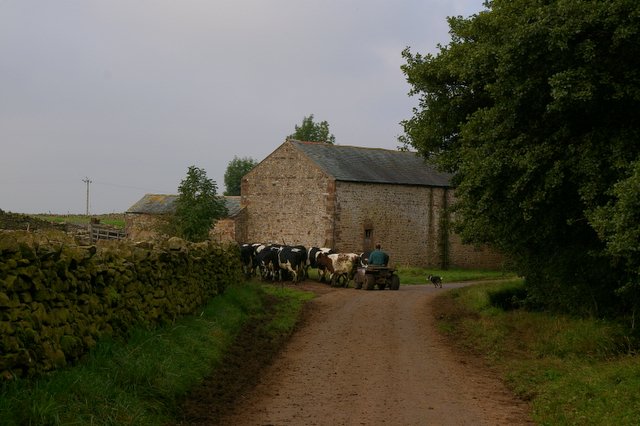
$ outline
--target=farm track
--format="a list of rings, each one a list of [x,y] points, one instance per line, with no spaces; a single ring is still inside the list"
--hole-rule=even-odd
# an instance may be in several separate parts
[[[403,286],[397,291],[369,291],[350,289],[334,289],[321,284],[306,281],[297,287],[320,295],[310,302],[303,323],[284,348],[256,379],[255,386],[236,397],[235,403],[218,422],[225,425],[531,425],[527,404],[515,398],[502,383],[480,361],[469,354],[456,352],[435,329],[431,303],[441,290],[428,286]],[[462,286],[448,283],[445,287]]]

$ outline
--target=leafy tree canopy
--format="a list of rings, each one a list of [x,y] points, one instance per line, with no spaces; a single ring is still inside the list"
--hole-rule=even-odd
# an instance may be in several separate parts
[[[233,160],[230,161],[225,172],[224,178],[226,190],[223,195],[232,196],[237,196],[241,195],[241,183],[242,177],[257,165],[257,162],[253,159],[249,157],[238,158],[237,156],[234,156]]]
[[[612,290],[638,280],[640,221],[630,221],[629,215],[638,204],[640,141],[640,3],[636,0],[495,0],[485,2],[486,10],[467,18],[449,17],[451,42],[433,55],[412,53],[408,47],[402,52],[407,64],[401,66],[411,87],[410,95],[420,96],[412,117],[402,122],[404,133],[399,140],[455,174],[457,230],[466,242],[489,243],[509,255],[519,272],[526,276],[530,296],[549,306],[594,312],[616,303]]]
[[[217,219],[227,214],[224,199],[216,195],[217,187],[216,183],[208,178],[204,170],[194,166],[189,166],[186,178],[181,181],[178,190],[179,194],[176,203],[176,212],[169,222],[171,233],[189,241],[203,241],[208,238],[210,230]]]
[[[329,132],[329,125],[327,121],[323,121],[318,123],[314,123],[314,115],[312,114],[308,117],[304,117],[301,126],[295,125],[295,132],[287,137],[286,139],[293,139],[303,141],[309,141],[326,142],[331,144],[335,144],[335,136]]]

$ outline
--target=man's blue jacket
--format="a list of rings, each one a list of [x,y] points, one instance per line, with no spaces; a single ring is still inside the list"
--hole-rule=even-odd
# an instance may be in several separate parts
[[[384,251],[376,249],[376,250],[372,251],[369,256],[368,262],[370,265],[385,266],[387,265],[389,257]]]

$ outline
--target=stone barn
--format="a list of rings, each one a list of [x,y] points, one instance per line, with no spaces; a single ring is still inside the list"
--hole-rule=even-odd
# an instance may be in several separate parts
[[[178,195],[160,194],[145,194],[141,199],[128,209],[125,213],[125,231],[128,238],[137,241],[146,241],[154,239],[159,235],[158,229],[164,216],[168,214],[172,214],[175,210],[175,202]]]
[[[175,213],[175,202],[179,196],[171,194],[146,194],[125,212],[125,230],[128,238],[137,241],[148,241],[159,237],[158,229],[164,216]],[[240,207],[240,196],[223,196],[228,215],[219,219],[209,233],[210,239],[220,242],[234,242],[242,239],[243,235],[237,233],[242,229],[243,217]]]
[[[236,234],[244,237],[240,242],[269,242],[293,245],[331,247],[342,252],[361,252],[373,249],[377,242],[390,254],[390,264],[396,265],[430,267],[495,268],[502,266],[503,256],[486,248],[479,248],[462,244],[459,237],[449,229],[450,218],[447,207],[454,201],[454,191],[450,184],[450,175],[438,172],[413,152],[380,149],[287,140],[242,178],[241,189],[242,222],[236,224]]]

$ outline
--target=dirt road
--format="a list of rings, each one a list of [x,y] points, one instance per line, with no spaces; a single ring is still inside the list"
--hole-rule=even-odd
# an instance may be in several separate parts
[[[526,404],[517,401],[498,380],[466,355],[456,353],[444,342],[435,329],[430,306],[435,295],[443,290],[425,286],[403,286],[397,291],[369,291],[350,289],[332,289],[322,284],[306,283],[303,287],[321,294],[311,302],[311,308],[307,319],[272,365],[264,371],[257,386],[238,400],[236,410],[222,420],[224,425],[514,425],[529,424]]]

